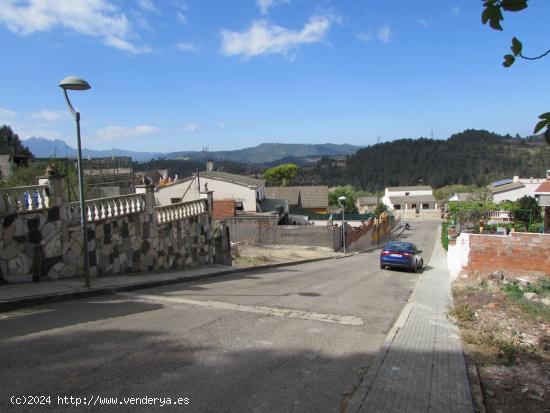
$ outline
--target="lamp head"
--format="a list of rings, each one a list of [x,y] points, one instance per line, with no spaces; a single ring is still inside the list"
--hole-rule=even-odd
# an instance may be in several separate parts
[[[347,198],[344,196],[340,196],[337,198],[339,199],[337,200],[342,202],[346,200]]]
[[[91,87],[87,81],[81,78],[74,76],[71,76],[64,78],[59,84],[60,87],[65,90],[87,90],[91,88]]]

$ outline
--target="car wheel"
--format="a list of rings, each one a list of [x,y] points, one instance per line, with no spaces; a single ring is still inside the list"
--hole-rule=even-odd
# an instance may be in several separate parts
[[[381,264],[380,265],[380,269],[384,270],[385,269],[385,265]]]

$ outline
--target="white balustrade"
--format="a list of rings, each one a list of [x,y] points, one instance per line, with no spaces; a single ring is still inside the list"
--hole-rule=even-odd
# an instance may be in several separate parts
[[[501,210],[502,211],[489,211],[487,215],[489,219],[493,220],[506,221],[511,221],[512,219],[510,212]]]
[[[0,188],[0,214],[14,213],[39,210],[49,208],[50,204],[49,191],[49,187],[46,185],[36,185],[32,186],[26,186],[6,188]]]
[[[120,196],[88,200],[86,202],[86,214],[88,222],[94,222],[106,219],[119,217],[137,213],[141,213],[145,211],[145,194],[131,194]],[[66,215],[69,223],[76,223],[80,222],[80,202],[72,202],[65,204]]]
[[[155,207],[155,214],[157,218],[157,223],[166,223],[204,214],[207,212],[207,199],[194,200],[196,201],[183,202],[162,206]]]

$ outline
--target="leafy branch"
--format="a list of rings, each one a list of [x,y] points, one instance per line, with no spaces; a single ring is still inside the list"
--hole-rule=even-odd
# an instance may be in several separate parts
[[[504,19],[502,11],[513,12],[518,12],[528,8],[528,0],[482,0],[484,9],[481,16],[482,24],[488,24],[492,29],[502,31],[501,23]],[[515,62],[518,57],[527,60],[538,60],[550,54],[550,49],[538,56],[531,57],[523,55],[523,47],[522,42],[513,36],[511,49],[512,53],[504,56],[503,66],[507,68],[511,67]],[[536,125],[534,129],[534,135],[546,128],[544,136],[547,143],[550,144],[550,111],[539,116],[540,121]]]

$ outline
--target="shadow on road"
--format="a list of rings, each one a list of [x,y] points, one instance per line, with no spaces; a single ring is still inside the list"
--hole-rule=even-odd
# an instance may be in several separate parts
[[[0,411],[27,411],[28,405],[19,409],[9,404],[10,396],[28,394],[52,395],[55,402],[48,410],[70,411],[71,407],[56,405],[58,394],[79,397],[169,397],[173,399],[186,397],[190,399],[189,411],[212,412],[326,412],[343,411],[377,353],[360,350],[350,353],[328,355],[313,348],[271,348],[270,342],[256,342],[253,347],[244,342],[235,350],[227,351],[211,342],[207,344],[201,341],[200,335],[174,338],[169,334],[160,332],[128,329],[104,329],[99,326],[87,331],[73,330],[58,334],[20,336],[17,340],[2,340],[1,345],[0,362],[5,380],[0,389]],[[151,406],[117,406],[95,407],[96,411],[157,411]],[[408,353],[407,358],[412,365],[432,359],[428,353]],[[395,366],[395,379],[408,383],[404,378],[406,366]],[[426,409],[416,411],[428,411],[429,395],[417,395],[417,402],[426,404]],[[182,411],[183,406],[165,406],[162,411]],[[409,385],[416,386],[416,377]],[[429,391],[429,385],[423,388]]]

